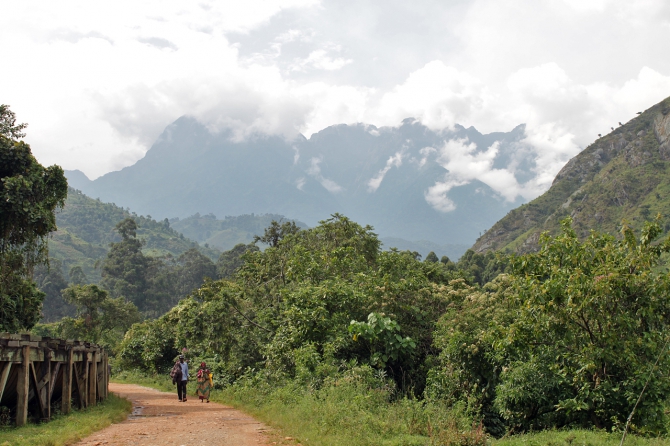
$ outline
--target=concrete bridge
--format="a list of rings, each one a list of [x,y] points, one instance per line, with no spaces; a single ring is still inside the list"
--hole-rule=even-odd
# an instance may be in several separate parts
[[[100,346],[88,342],[56,339],[25,334],[0,333],[0,405],[9,409],[9,413],[15,417],[17,427],[25,425],[29,418],[40,421],[50,420],[52,408],[59,408],[61,413],[68,414],[74,404],[79,408],[85,408],[94,405],[108,396],[109,375],[108,370],[108,355]]]

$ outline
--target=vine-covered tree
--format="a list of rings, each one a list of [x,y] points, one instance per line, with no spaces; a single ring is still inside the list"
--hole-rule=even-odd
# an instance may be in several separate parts
[[[40,292],[32,278],[33,268],[37,265],[47,262],[48,256],[47,235],[56,229],[55,210],[62,206],[67,195],[67,182],[61,167],[55,165],[45,168],[33,156],[29,145],[19,139],[26,135],[21,132],[27,124],[16,124],[15,114],[5,105],[0,105],[0,330],[13,332],[31,328],[39,319],[44,293]]]

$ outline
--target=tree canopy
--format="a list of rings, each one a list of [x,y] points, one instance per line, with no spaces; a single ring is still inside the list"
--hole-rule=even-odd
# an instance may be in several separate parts
[[[567,218],[562,224],[563,233],[554,238],[545,233],[541,236],[539,252],[513,258],[510,272],[479,291],[473,290],[462,295],[441,319],[435,343],[441,349],[440,366],[432,371],[429,387],[434,394],[468,401],[472,408],[482,414],[489,425],[518,431],[575,425],[612,429],[622,427],[647,381],[646,394],[635,414],[634,423],[653,433],[665,430],[665,403],[670,386],[662,371],[670,368],[670,357],[666,352],[670,322],[670,277],[658,268],[662,253],[670,251],[670,241],[657,241],[662,232],[659,223],[648,223],[638,241],[630,228],[624,226],[621,238],[595,232],[581,243]],[[652,367],[658,357],[658,368]]]
[[[25,136],[21,131],[25,128],[25,124],[16,124],[14,114],[5,104],[0,109],[0,327],[1,331],[16,331],[32,327],[39,319],[41,305],[44,294],[38,290],[32,279],[32,274],[34,266],[47,261],[48,246],[47,239],[49,233],[56,230],[55,210],[62,206],[67,195],[67,183],[62,168],[56,165],[45,168],[33,156],[29,145],[17,139]]]

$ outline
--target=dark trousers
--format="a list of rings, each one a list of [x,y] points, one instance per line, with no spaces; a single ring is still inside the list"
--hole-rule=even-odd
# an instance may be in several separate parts
[[[177,382],[177,391],[179,399],[180,400],[186,399],[187,395],[187,384],[188,380],[182,380]]]

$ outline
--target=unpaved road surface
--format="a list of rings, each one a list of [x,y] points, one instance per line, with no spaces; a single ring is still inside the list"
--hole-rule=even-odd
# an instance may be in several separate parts
[[[129,445],[169,445],[184,446],[207,445],[264,446],[272,444],[264,433],[267,427],[244,413],[230,407],[215,403],[201,403],[197,397],[190,397],[187,402],[179,402],[176,392],[168,393],[136,385],[109,383],[110,391],[133,402],[134,412],[127,420],[99,431],[79,442],[78,446]]]

